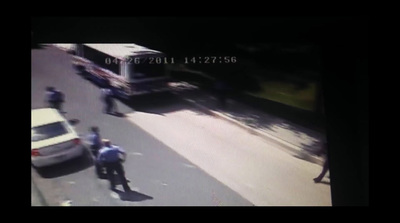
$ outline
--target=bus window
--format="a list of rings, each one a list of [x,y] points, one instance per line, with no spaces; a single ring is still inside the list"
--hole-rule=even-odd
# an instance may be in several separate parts
[[[151,78],[155,78],[165,76],[165,69],[164,64],[154,64],[142,63],[140,64],[135,64],[134,66],[130,65],[130,71],[131,81],[136,80]]]

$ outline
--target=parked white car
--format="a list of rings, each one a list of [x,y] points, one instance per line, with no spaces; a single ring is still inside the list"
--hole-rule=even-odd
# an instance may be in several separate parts
[[[40,109],[33,109],[31,112],[31,156],[32,166],[37,167],[43,167],[63,162],[83,155],[85,148],[81,142],[80,138],[68,121],[55,109],[49,108],[42,108]]]

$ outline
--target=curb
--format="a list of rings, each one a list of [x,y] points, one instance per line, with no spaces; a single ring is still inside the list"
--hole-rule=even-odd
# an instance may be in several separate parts
[[[41,191],[38,188],[36,184],[33,179],[31,179],[31,183],[33,187],[34,192],[33,192],[36,196],[38,199],[37,198],[38,202],[39,200],[40,206],[49,206]],[[32,204],[31,205],[32,207]]]
[[[213,111],[206,107],[197,103],[193,100],[184,98],[180,96],[183,100],[193,105],[201,110],[205,113],[212,116],[229,122],[247,131],[252,134],[259,136],[265,140],[272,141],[277,144],[281,146],[285,151],[295,155],[296,157],[301,158],[307,159],[314,163],[318,164],[322,166],[324,161],[321,159],[309,154],[305,151],[299,147],[281,139],[264,132],[257,130],[231,118],[226,115],[219,112]]]

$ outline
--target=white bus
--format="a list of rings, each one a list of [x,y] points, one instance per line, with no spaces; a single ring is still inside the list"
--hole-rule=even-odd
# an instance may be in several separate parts
[[[75,54],[73,58],[73,65],[87,75],[88,78],[102,85],[109,83],[113,91],[117,96],[128,99],[132,96],[157,92],[169,91],[168,85],[169,77],[164,65],[175,61],[168,61],[164,53],[134,44],[75,44],[74,47]]]

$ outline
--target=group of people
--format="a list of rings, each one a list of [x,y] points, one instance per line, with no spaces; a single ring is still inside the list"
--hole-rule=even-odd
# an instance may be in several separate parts
[[[103,168],[105,168],[107,177],[110,182],[110,189],[115,190],[115,186],[114,172],[116,172],[121,179],[123,187],[126,193],[131,190],[128,184],[122,164],[126,156],[125,151],[119,147],[111,144],[110,140],[101,138],[98,127],[94,126],[90,128],[90,133],[88,137],[90,144],[90,148],[95,158],[95,168],[97,176],[101,178],[103,174]],[[57,109],[61,111],[64,100],[64,95],[61,91],[56,89],[53,87],[46,87],[46,96],[49,107]],[[105,87],[101,89],[101,99],[104,104],[103,112],[107,114],[115,114],[115,103],[113,97],[113,93],[108,82]],[[221,106],[225,107],[226,95],[226,85],[221,81],[216,81],[216,88],[219,94],[219,98]],[[326,158],[322,170],[319,176],[313,179],[315,183],[319,183],[325,175],[329,168],[328,160]],[[320,153],[326,153],[327,145],[325,144],[321,147]]]
[[[97,176],[101,178],[103,174],[103,169],[105,169],[107,177],[110,182],[110,189],[115,190],[116,183],[114,177],[114,172],[116,172],[122,181],[122,185],[125,191],[126,192],[131,191],[127,181],[122,163],[125,159],[126,155],[125,151],[121,148],[115,145],[111,144],[110,140],[106,139],[102,139],[99,132],[99,128],[96,126],[90,127],[90,132],[88,139],[90,144],[90,148],[95,160],[95,168]],[[59,90],[54,87],[46,87],[46,102],[48,107],[57,109],[62,113],[62,104],[65,100],[64,94]],[[101,99],[104,104],[103,112],[107,114],[115,114],[115,104],[112,91],[108,83],[104,88],[101,89]]]
[[[114,99],[114,95],[109,83],[108,81],[105,85],[105,87],[101,89],[101,94],[100,98],[104,106],[103,109],[103,113],[107,114],[111,114],[113,115],[117,114],[116,109],[116,107]],[[46,102],[48,107],[58,109],[61,113],[62,111],[62,105],[65,101],[65,97],[63,93],[59,90],[54,87],[50,86],[46,88]]]
[[[115,182],[114,173],[115,171],[120,178],[125,192],[129,192],[131,190],[126,179],[124,169],[122,163],[126,157],[126,152],[122,148],[112,144],[110,140],[106,139],[102,139],[99,132],[99,129],[96,125],[90,128],[91,133],[89,134],[88,139],[90,144],[90,148],[95,158],[95,168],[96,174],[100,179],[103,174],[103,168],[105,168],[107,177],[110,182],[110,189],[115,190],[116,183]]]

